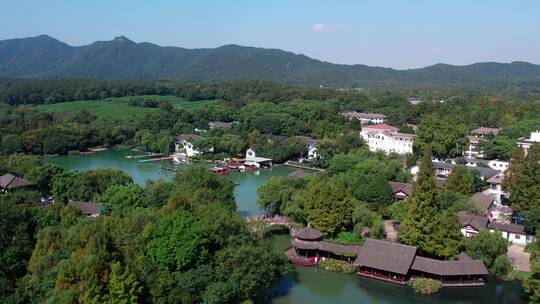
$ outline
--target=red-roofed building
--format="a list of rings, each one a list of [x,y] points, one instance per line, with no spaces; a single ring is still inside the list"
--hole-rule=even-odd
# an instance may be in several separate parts
[[[399,133],[399,128],[386,124],[378,124],[376,125],[369,125],[363,126],[361,131],[360,136],[369,147],[371,151],[382,151],[386,154],[390,154],[394,153],[399,154],[408,154],[413,152],[413,146],[414,134]]]

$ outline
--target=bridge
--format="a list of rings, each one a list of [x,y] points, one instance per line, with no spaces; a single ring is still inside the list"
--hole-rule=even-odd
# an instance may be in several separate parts
[[[262,216],[246,216],[245,218],[244,216],[244,221],[249,224],[250,223],[258,222],[262,223],[266,223],[268,226],[279,225],[285,226],[290,228],[293,222],[286,217],[284,216],[270,216],[266,217]]]

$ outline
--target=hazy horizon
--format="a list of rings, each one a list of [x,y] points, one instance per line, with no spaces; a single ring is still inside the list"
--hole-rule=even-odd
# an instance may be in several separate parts
[[[507,63],[518,61],[540,64],[540,1],[498,2],[483,0],[471,2],[462,0],[444,3],[420,1],[341,1],[337,2],[300,0],[295,2],[285,0],[265,1],[241,0],[230,3],[210,1],[156,1],[141,3],[125,0],[111,2],[100,0],[84,3],[62,0],[53,2],[22,0],[4,4],[0,16],[0,40],[29,37],[46,34],[73,46],[86,45],[96,41],[106,41],[122,35],[136,42],[147,42],[162,46],[171,46],[187,48],[213,48],[228,44],[279,49],[305,55],[318,60],[340,64],[361,64],[399,69],[420,68],[438,63],[465,65],[480,62],[498,62]]]

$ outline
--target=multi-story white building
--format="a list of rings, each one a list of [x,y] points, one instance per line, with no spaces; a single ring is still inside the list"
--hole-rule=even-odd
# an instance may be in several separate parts
[[[399,133],[399,128],[385,124],[378,124],[374,125],[369,125],[363,126],[359,136],[367,143],[371,151],[382,151],[386,154],[396,153],[397,154],[408,154],[413,152],[413,148],[414,134]]]
[[[385,122],[387,116],[383,114],[377,113],[365,113],[353,111],[348,111],[341,113],[345,116],[350,120],[355,119],[356,119],[360,120],[361,124],[381,124]]]
[[[467,149],[463,153],[465,157],[474,158],[483,158],[484,156],[483,152],[478,148],[478,144],[487,137],[492,135],[496,135],[500,132],[500,128],[492,128],[480,127],[482,128],[475,129],[471,131],[471,135],[467,136],[469,143]]]
[[[517,141],[518,146],[522,147],[524,150],[526,155],[528,151],[528,150],[532,145],[536,143],[540,144],[540,131],[538,130],[534,131],[536,132],[531,132],[531,135],[529,139],[522,138]]]
[[[501,203],[503,198],[507,197],[507,194],[503,191],[502,186],[503,173],[500,173],[488,179],[487,181],[489,185],[488,192],[490,196],[491,196],[495,203],[499,204]]]

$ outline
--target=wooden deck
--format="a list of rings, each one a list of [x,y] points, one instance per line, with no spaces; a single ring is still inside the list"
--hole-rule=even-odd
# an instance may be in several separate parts
[[[395,280],[387,276],[377,275],[372,273],[362,272],[364,271],[359,271],[358,270],[357,275],[371,279],[382,281],[398,285],[404,286],[406,283],[405,281],[397,280]]]

